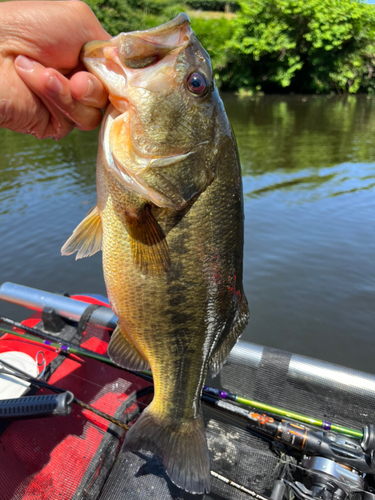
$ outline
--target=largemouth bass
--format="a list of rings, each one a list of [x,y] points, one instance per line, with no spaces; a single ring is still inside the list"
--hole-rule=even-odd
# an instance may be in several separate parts
[[[205,437],[200,398],[208,369],[218,372],[248,320],[248,308],[242,285],[243,259],[243,206],[241,173],[236,143],[214,81],[209,57],[192,32],[188,17],[182,14],[171,22],[151,30],[121,34],[107,42],[90,42],[83,48],[82,59],[86,67],[102,81],[108,92],[111,103],[103,120],[97,164],[97,205],[80,224],[62,249],[63,255],[78,251],[77,258],[88,256],[102,248],[104,276],[110,303],[119,320],[108,347],[108,354],[115,363],[127,369],[140,370],[151,368],[155,387],[153,401],[127,433],[123,447],[129,450],[147,449],[161,456],[169,477],[176,485],[192,493],[207,493],[210,488],[209,454]]]

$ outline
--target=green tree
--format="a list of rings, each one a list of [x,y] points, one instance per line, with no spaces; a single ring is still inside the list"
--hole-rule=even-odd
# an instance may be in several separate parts
[[[144,30],[165,23],[178,15],[183,9],[181,5],[171,0],[85,0],[94,12],[103,26],[111,35],[115,36],[121,32],[140,30]]]
[[[298,91],[352,93],[360,91],[372,91],[375,87],[373,76],[375,60],[375,7],[355,0],[239,0],[240,9],[234,24],[234,36],[226,45],[226,59],[225,72],[227,86],[231,88],[256,88],[268,91],[283,89]]]
[[[218,86],[225,86],[227,82],[227,75],[226,71],[227,67],[227,57],[224,48],[228,40],[230,40],[234,34],[234,29],[233,22],[225,18],[225,17],[210,19],[203,17],[192,17],[191,22],[191,26],[203,47],[207,50],[211,58],[214,75]]]

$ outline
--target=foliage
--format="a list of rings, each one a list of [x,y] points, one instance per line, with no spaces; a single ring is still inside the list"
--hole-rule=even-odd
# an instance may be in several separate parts
[[[208,19],[200,17],[193,17],[191,20],[191,26],[202,45],[210,55],[217,85],[220,87],[226,82],[226,70],[227,60],[225,52],[223,49],[227,41],[231,39],[234,33],[233,22],[223,17],[216,19]]]
[[[164,23],[176,17],[183,9],[182,5],[172,0],[86,0],[87,3],[95,13],[102,25],[110,34],[114,36],[121,32],[147,29]]]
[[[241,87],[274,91],[282,88],[295,91],[322,92],[355,93],[360,90],[371,91],[375,88],[375,82],[372,77],[375,63],[375,7],[355,0],[239,0],[240,10],[234,24],[235,36],[226,44],[227,64],[224,71],[229,74],[228,87],[236,88]]]
[[[375,92],[375,7],[357,0],[182,0],[180,4],[172,0],[87,0],[105,29],[114,36],[122,31],[143,30],[166,22],[181,12],[193,8],[202,10],[202,16],[196,10],[192,16],[192,26],[202,44],[210,53],[217,83],[224,89],[239,90],[244,94],[262,91],[269,92],[349,93],[366,92]],[[207,9],[225,10],[226,3],[237,15],[229,19],[222,13],[203,13]]]
[[[185,0],[185,4],[188,8],[197,10],[210,11],[226,11],[235,12],[239,9],[239,5],[237,0]]]

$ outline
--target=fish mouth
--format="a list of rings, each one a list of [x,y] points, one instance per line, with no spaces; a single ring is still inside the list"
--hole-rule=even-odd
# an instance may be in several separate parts
[[[101,80],[109,95],[109,99],[119,111],[124,112],[128,109],[129,102],[125,96],[129,78],[136,77],[143,70],[154,65],[162,59],[171,59],[167,56],[176,53],[187,47],[191,41],[192,33],[189,17],[182,12],[174,19],[160,26],[143,31],[136,31],[128,33],[121,33],[110,40],[104,41],[93,41],[86,44],[81,51],[81,59],[86,68]]]
[[[152,46],[157,50],[169,49],[170,50],[182,45],[183,43],[188,41],[192,33],[190,26],[190,19],[185,13],[181,13],[174,19],[162,25],[143,31],[135,31],[127,33],[121,33],[110,40],[102,41],[92,41],[85,44],[81,51],[81,58],[84,62],[88,59],[100,56],[100,52],[103,47],[110,46],[115,46],[119,44],[119,40],[123,40],[123,48],[122,48],[124,60],[132,61],[137,58],[144,57],[144,52],[149,44],[149,51],[153,52]]]

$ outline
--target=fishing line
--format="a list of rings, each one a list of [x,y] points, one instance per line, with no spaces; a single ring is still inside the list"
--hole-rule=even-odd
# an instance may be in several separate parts
[[[210,471],[210,474],[214,477],[227,484],[241,491],[258,500],[270,500],[269,498],[255,492],[221,475],[213,471]]]
[[[59,393],[66,392],[66,390],[53,385],[39,379],[35,379],[28,374],[22,370],[2,360],[0,362],[0,366],[2,365],[8,368],[8,370],[1,368],[0,372],[10,376],[14,376],[31,383],[31,384],[40,388],[44,388],[52,390],[54,392]],[[82,401],[74,397],[73,402],[87,410],[88,410],[118,426],[126,430],[130,427],[119,420],[106,413],[101,411]],[[137,392],[137,399],[148,394],[153,391],[153,387],[149,387]]]
[[[0,316],[0,322],[4,323],[27,332],[45,339],[44,345],[52,345],[52,347],[58,347],[53,344],[58,344],[62,352],[77,354],[81,354],[88,357],[116,366],[110,359],[109,357],[101,355],[82,347],[80,347],[68,341],[61,341],[58,337],[51,335],[47,334],[41,330],[27,326],[3,316]],[[9,333],[17,335],[17,332],[12,331],[8,331],[4,329],[5,333]]]

